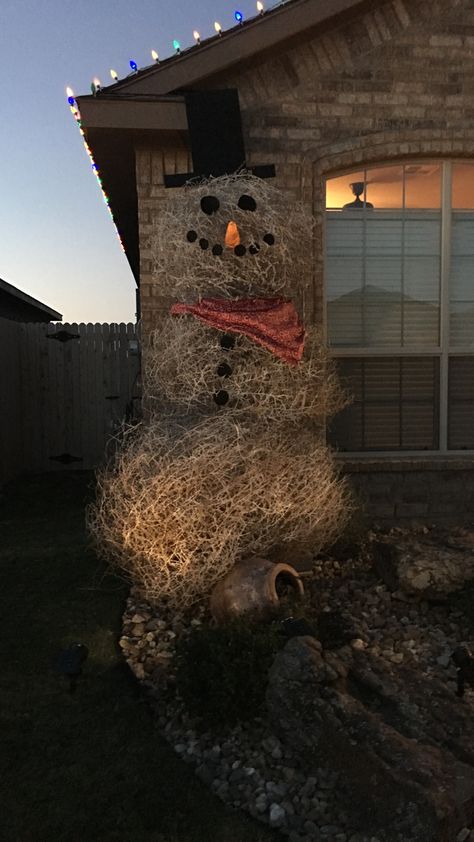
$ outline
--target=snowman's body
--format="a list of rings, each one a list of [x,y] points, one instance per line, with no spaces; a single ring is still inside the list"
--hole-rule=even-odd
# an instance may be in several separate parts
[[[304,233],[302,220],[277,193],[248,176],[214,180],[210,185],[190,188],[183,209],[171,210],[164,216],[155,247],[160,276],[167,280],[175,305],[145,351],[145,382],[149,421],[140,438],[132,442],[107,490],[115,496],[114,523],[120,516],[116,504],[133,474],[140,502],[119,501],[127,522],[118,541],[109,522],[107,537],[120,564],[140,576],[149,597],[164,594],[182,603],[203,595],[237,560],[253,555],[297,561],[301,552],[316,551],[336,533],[344,507],[344,490],[335,475],[321,430],[327,416],[342,404],[333,377],[329,376],[325,351],[315,331],[304,331],[287,293],[294,287],[301,295],[308,259],[306,252],[294,253],[295,244]],[[254,300],[270,312],[280,298],[291,323],[284,320],[282,332],[266,326],[264,316],[240,329],[238,321],[208,318],[205,302],[213,300],[216,311],[237,306],[251,311]]]

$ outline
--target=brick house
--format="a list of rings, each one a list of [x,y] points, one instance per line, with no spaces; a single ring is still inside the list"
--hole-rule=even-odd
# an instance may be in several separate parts
[[[336,418],[328,434],[343,464],[377,516],[433,517],[469,515],[474,491],[474,0],[291,0],[248,21],[78,101],[84,134],[95,158],[140,292],[143,331],[149,331],[169,305],[165,282],[153,280],[148,237],[175,175],[193,172],[194,147],[192,141],[190,99],[196,93],[238,90],[246,166],[275,165],[274,184],[304,203],[316,218],[312,290],[301,304],[306,320],[323,325],[341,374],[354,393],[354,403]]]

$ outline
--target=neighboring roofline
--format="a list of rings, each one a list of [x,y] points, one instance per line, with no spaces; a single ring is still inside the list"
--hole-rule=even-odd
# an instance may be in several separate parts
[[[299,35],[303,31],[310,30],[330,19],[340,15],[352,8],[362,4],[366,0],[288,0],[269,11],[245,21],[241,24],[203,41],[167,58],[161,62],[148,66],[105,88],[96,94],[96,98],[128,92],[135,94],[166,94],[195,84],[204,79],[221,72],[240,62],[245,61]]]
[[[28,305],[36,308],[45,314],[49,316],[51,321],[62,321],[62,315],[36,299],[30,296],[4,280],[0,279],[0,292],[4,292]]]

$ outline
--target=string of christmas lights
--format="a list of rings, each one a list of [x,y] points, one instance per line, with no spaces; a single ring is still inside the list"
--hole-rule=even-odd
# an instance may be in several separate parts
[[[242,26],[244,22],[244,14],[238,9],[234,11],[234,17],[239,26]],[[182,55],[182,50],[180,41],[174,39],[172,43],[175,55]],[[257,0],[256,5],[258,16],[262,16],[265,12],[265,7],[262,0]],[[199,31],[193,30],[194,46],[201,46],[201,37]],[[221,22],[215,21],[213,26],[218,37],[221,37],[223,32]],[[93,94],[100,92],[101,88],[99,80],[94,79],[91,88]],[[134,60],[130,60],[129,63],[132,73],[137,73],[139,69],[137,64]],[[154,62],[159,64],[160,60],[158,52],[152,48],[151,55]],[[119,77],[116,71],[111,68],[110,72],[113,82],[119,82]],[[285,4],[289,0],[281,0],[276,6]]]
[[[84,146],[91,163],[91,168],[95,175],[103,197],[104,202],[107,207],[113,222],[121,248],[125,252],[124,246],[110,206],[110,200],[104,189],[102,180],[99,169],[94,159],[91,148],[87,142],[84,130],[82,127],[80,112],[75,99],[74,94],[71,88],[67,86],[66,91],[68,104],[71,112],[77,124],[82,137]],[[93,84],[100,90],[100,84],[99,80],[95,79]]]
[[[72,114],[78,126],[87,153],[91,162],[91,166],[100,188],[104,200],[113,222],[121,248],[126,252],[110,205],[110,200],[104,189],[99,169],[94,159],[92,151],[87,142],[85,133],[82,127],[80,112],[71,88],[67,86],[66,90],[68,103]],[[91,91],[94,96],[101,92],[101,84],[99,78],[94,78],[91,84]],[[234,17],[240,27],[244,22],[244,14],[239,10],[235,10]],[[263,0],[257,0],[256,5],[258,15],[262,16],[265,12]],[[175,55],[181,55],[181,46],[178,40],[174,38],[173,43]],[[213,26],[218,37],[222,37],[222,25],[216,20]],[[201,37],[198,31],[194,29],[193,36],[196,46],[201,46]],[[131,59],[129,65],[133,74],[138,73],[139,69],[137,63]],[[154,62],[159,64],[160,60],[158,52],[152,48],[151,55]],[[114,83],[119,81],[118,73],[112,68],[110,74]],[[284,5],[288,0],[281,0],[276,5]]]

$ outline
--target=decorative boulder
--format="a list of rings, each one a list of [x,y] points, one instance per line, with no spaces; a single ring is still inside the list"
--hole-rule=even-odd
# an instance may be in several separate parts
[[[309,775],[323,763],[338,772],[344,809],[354,817],[361,831],[375,834],[386,842],[444,842],[455,839],[461,828],[471,825],[474,819],[474,728],[470,709],[440,683],[408,667],[398,668],[396,672],[375,656],[345,647],[337,653],[324,651],[319,641],[303,637],[291,639],[276,657],[269,675],[267,705],[273,728],[294,752],[298,753]]]
[[[241,615],[250,613],[261,617],[270,614],[280,603],[276,584],[279,580],[293,588],[298,595],[302,596],[304,591],[302,583],[296,570],[286,563],[274,563],[266,559],[255,557],[240,562],[216,585],[211,595],[210,607],[213,618],[220,624]]]
[[[372,547],[374,568],[388,587],[392,590],[401,590],[408,594],[428,600],[443,600],[450,594],[459,590],[474,578],[474,550],[465,549],[461,546],[442,546],[433,544],[427,541],[416,540],[412,537],[405,542],[392,543],[387,540],[374,543]]]

